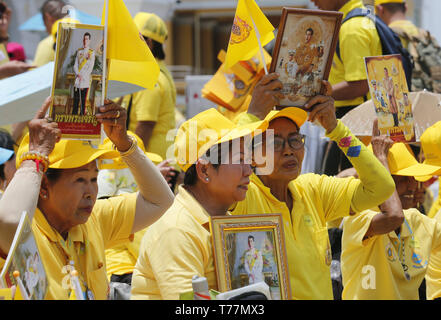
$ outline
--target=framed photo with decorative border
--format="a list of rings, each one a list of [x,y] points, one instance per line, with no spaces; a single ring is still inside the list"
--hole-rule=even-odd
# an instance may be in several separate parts
[[[51,92],[52,101],[49,113],[53,121],[57,122],[63,138],[85,140],[99,140],[101,136],[101,125],[96,118],[97,108],[105,103],[102,100],[102,90],[105,90],[105,79],[103,64],[106,63],[104,56],[104,26],[90,25],[71,23],[59,23],[57,31],[56,52],[53,82]]]
[[[220,293],[240,288],[263,281],[269,286],[272,300],[286,300],[291,299],[291,290],[289,278],[282,218],[281,214],[264,214],[260,215],[246,215],[211,217],[210,229],[211,229],[218,287]]]
[[[328,79],[337,43],[343,15],[341,12],[336,12],[320,10],[310,10],[284,7],[273,53],[273,57],[269,72],[276,72],[280,75],[279,79],[283,84],[282,92],[284,96],[280,101],[279,107],[303,107],[309,99],[321,92],[322,80]]]

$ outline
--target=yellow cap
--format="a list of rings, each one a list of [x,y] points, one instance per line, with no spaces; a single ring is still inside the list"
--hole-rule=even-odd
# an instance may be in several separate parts
[[[405,3],[405,0],[375,0],[374,4],[375,6],[388,3]]]
[[[265,120],[256,122],[247,125],[237,126],[215,109],[211,108],[198,114],[192,118],[186,121],[180,126],[175,139],[175,157],[180,168],[185,171],[210,149],[213,146],[225,142],[250,135],[253,136],[257,134],[262,133],[267,129],[269,123]]]
[[[54,39],[56,38],[56,34],[58,30],[58,27],[59,23],[67,23],[78,24],[81,22],[77,20],[67,17],[60,19],[54,22],[51,29],[51,34],[54,38]]]
[[[424,154],[425,159],[423,163],[430,165],[441,166],[441,120],[430,127],[426,129],[420,137],[421,147]],[[428,176],[418,177],[417,180],[420,181],[427,181],[433,176],[429,175]]]
[[[119,156],[119,151],[108,149],[103,149],[92,145],[89,141],[73,140],[62,139],[57,143],[49,156],[49,168],[64,169],[77,168],[87,164],[96,159],[111,159]],[[19,166],[21,157],[24,153],[29,151],[29,133],[27,133],[20,145],[17,153],[16,162],[16,166]]]
[[[303,125],[307,118],[307,112],[302,109],[294,107],[288,107],[278,111],[274,110],[269,112],[265,119],[269,122],[277,118],[285,117],[290,119],[295,123],[297,124],[298,128],[299,128]]]
[[[162,157],[156,153],[146,152],[144,143],[140,137],[131,131],[127,131],[127,134],[133,137],[137,140],[137,144],[140,148],[152,162],[159,163],[163,161]],[[106,160],[101,163],[99,169],[120,169],[127,168],[127,166],[120,156],[111,160]],[[115,150],[114,145],[111,140],[107,137],[99,147],[103,149]]]
[[[406,144],[402,143],[395,143],[390,149],[387,157],[389,169],[392,175],[407,176],[411,176],[415,177],[422,176],[431,176],[441,170],[441,166],[435,166],[427,164],[418,163]],[[372,152],[372,146],[370,145],[368,147]]]
[[[164,43],[168,36],[167,28],[165,23],[160,17],[153,13],[139,12],[134,16],[134,21],[138,29],[143,36],[150,38],[160,43]]]

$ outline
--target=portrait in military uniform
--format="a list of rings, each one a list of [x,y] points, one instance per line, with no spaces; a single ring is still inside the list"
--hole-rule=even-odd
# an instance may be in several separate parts
[[[370,90],[370,92],[378,120],[378,126],[381,133],[388,136],[395,142],[415,142],[416,140],[414,125],[414,120],[411,103],[408,97],[409,92],[402,63],[402,59],[401,55],[383,55],[385,56],[365,57],[365,61]]]
[[[104,31],[102,26],[65,23],[60,23],[57,36],[55,66],[52,92],[53,100],[50,112],[52,118],[58,123],[64,137],[79,138],[83,136],[89,137],[99,135],[98,130],[99,126],[95,117],[97,107],[102,104],[102,95],[104,87],[103,64],[104,38]]]
[[[284,107],[292,106],[301,107],[312,97],[316,95],[321,91],[322,81],[328,78],[339,30],[341,23],[341,13],[335,13],[298,9],[290,9],[284,8],[282,12],[282,17],[276,42],[273,54],[273,60],[271,65],[270,72],[278,72],[280,75],[280,80],[283,84],[282,92],[285,99],[281,99],[279,106]]]

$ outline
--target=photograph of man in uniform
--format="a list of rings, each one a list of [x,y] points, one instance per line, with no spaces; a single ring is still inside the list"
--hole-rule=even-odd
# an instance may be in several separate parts
[[[73,114],[77,116],[79,109],[79,105],[81,102],[80,115],[86,115],[86,100],[88,93],[91,81],[91,74],[94,66],[95,60],[95,54],[94,50],[89,47],[91,36],[89,32],[86,32],[83,36],[83,47],[78,49],[76,53],[74,68],[75,77],[74,88],[74,93]]]
[[[383,83],[386,90],[389,101],[389,109],[393,116],[394,122],[394,126],[397,127],[399,126],[398,115],[398,107],[395,95],[395,90],[394,83],[392,78],[389,74],[387,67],[385,67],[384,70],[385,78],[384,76]]]

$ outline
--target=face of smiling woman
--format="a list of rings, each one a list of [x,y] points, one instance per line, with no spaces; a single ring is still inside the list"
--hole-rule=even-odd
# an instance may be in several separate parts
[[[57,176],[52,179],[44,178],[40,194],[39,207],[50,224],[63,236],[74,226],[85,223],[89,218],[96,200],[98,190],[97,181],[98,169],[95,161],[81,167],[72,169],[59,169]]]

